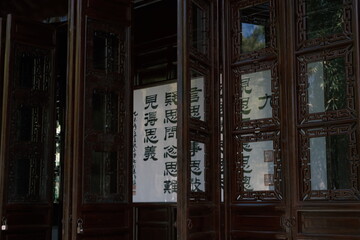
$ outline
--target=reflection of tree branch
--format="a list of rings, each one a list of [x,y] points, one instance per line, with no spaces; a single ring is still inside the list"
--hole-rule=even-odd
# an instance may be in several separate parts
[[[309,82],[310,88],[315,88],[310,86],[315,83],[310,82],[310,78],[318,72],[321,71],[319,77],[323,79],[323,80],[320,86],[324,93],[324,103],[325,111],[333,111],[345,108],[346,106],[346,83],[345,60],[343,57],[332,59],[330,60],[317,62],[314,64],[308,64],[308,70]]]
[[[345,65],[344,58],[337,58],[324,62],[325,92],[325,101],[326,111],[336,110],[344,108],[346,103],[346,92],[345,69]]]
[[[306,3],[307,23],[306,21],[307,27],[307,35],[308,39],[321,38],[330,35],[343,32],[343,24],[344,20],[343,17],[344,13],[342,0],[320,0],[316,1],[312,0],[308,0]]]

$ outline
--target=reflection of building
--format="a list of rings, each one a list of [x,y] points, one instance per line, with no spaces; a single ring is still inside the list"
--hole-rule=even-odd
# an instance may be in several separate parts
[[[39,240],[78,239],[180,239],[360,239],[359,120],[360,33],[359,4],[356,0],[292,1],[270,0],[106,0],[70,1],[1,0],[0,5],[0,67],[2,102],[0,153],[0,239],[35,239]],[[153,191],[151,179],[160,179],[160,193]],[[161,197],[170,193],[176,196],[168,200]],[[140,189],[140,178],[145,184]],[[142,96],[145,91],[154,92]]]

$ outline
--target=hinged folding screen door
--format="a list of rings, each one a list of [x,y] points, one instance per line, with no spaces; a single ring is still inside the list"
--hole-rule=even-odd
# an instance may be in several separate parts
[[[2,196],[0,213],[1,221],[0,239],[24,239],[49,240],[51,236],[52,218],[53,186],[54,142],[54,113],[55,109],[54,86],[55,32],[53,27],[42,23],[8,15],[6,22],[6,43],[4,67],[4,76],[1,137],[1,158],[0,163],[1,167],[0,196]]]
[[[228,188],[225,195],[227,210],[226,235],[230,239],[359,239],[360,204],[359,185],[359,50],[359,10],[358,1],[322,1],[300,0],[285,1],[275,0],[224,0],[224,26],[223,30],[224,58],[225,127],[226,131],[225,146],[228,181]]]
[[[130,77],[130,33],[129,29],[130,19],[130,1],[101,0],[71,1],[70,41],[68,105],[68,124],[67,147],[65,167],[66,177],[65,192],[73,195],[65,199],[65,204],[71,207],[65,211],[65,215],[67,223],[65,227],[66,239],[132,239],[132,216],[130,182],[131,173],[130,169],[131,159],[130,151],[131,147],[130,129],[131,123],[129,119],[131,102]]]
[[[178,233],[178,239],[219,239],[219,213],[220,191],[219,172],[220,168],[219,155],[219,137],[218,133],[219,119],[219,93],[214,90],[218,88],[218,48],[217,1],[207,0],[184,0],[178,2],[178,134],[178,219],[177,223]]]

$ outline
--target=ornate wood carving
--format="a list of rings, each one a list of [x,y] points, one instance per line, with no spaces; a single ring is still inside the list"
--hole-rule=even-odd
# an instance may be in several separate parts
[[[231,10],[230,18],[231,38],[231,44],[232,48],[231,50],[232,54],[231,58],[233,63],[235,63],[250,59],[253,60],[261,59],[261,58],[269,56],[277,56],[277,39],[278,35],[276,26],[278,21],[277,16],[276,9],[277,9],[275,0],[250,0],[242,1],[236,0],[238,1],[232,1],[230,6]],[[270,17],[269,21],[270,27],[270,40],[269,47],[264,48],[257,51],[246,53],[241,53],[241,43],[242,39],[241,34],[242,34],[241,25],[241,17],[240,10],[244,8],[250,7],[262,4],[269,3],[269,9]]]
[[[343,32],[338,34],[334,34],[326,36],[320,37],[322,38],[307,39],[306,16],[306,0],[297,0],[296,7],[296,16],[297,16],[296,20],[297,34],[297,49],[307,48],[313,46],[326,46],[331,45],[337,42],[345,40],[350,40],[353,38],[352,27],[352,9],[353,7],[352,0],[343,0],[343,15],[342,17],[344,22],[343,27]]]
[[[212,32],[210,28],[210,21],[211,21],[209,17],[210,13],[210,5],[209,1],[201,0],[193,0],[191,5],[190,3],[188,8],[189,12],[189,26],[188,30],[189,34],[188,35],[190,46],[190,54],[194,57],[200,59],[205,62],[209,62],[210,57],[211,53],[210,40]],[[204,43],[204,50],[203,52],[198,50],[197,48],[193,46],[193,30],[194,22],[193,15],[194,17],[193,9],[194,11],[192,3],[196,5],[204,11],[204,18],[203,22],[204,26],[204,38],[205,36]]]
[[[46,202],[50,200],[50,195],[48,186],[49,174],[49,169],[52,169],[53,154],[52,153],[52,143],[50,139],[53,134],[52,112],[53,100],[53,52],[49,49],[31,46],[18,43],[14,43],[13,75],[9,87],[9,111],[10,115],[9,134],[9,142],[8,201],[13,203],[36,202]]]
[[[320,122],[318,121],[325,122],[346,119],[355,119],[358,114],[355,110],[355,100],[356,88],[354,67],[353,46],[347,46],[349,47],[338,49],[326,49],[322,51],[299,56],[297,59],[298,77],[297,89],[298,103],[298,113],[299,123]],[[314,113],[309,113],[308,100],[308,92],[307,90],[309,86],[308,81],[308,74],[307,65],[312,62],[321,61],[328,61],[337,58],[343,58],[345,61],[345,70],[346,98],[346,107],[343,109]]]
[[[233,120],[234,148],[233,153],[234,159],[231,164],[232,184],[232,201],[236,202],[247,201],[277,201],[283,198],[282,191],[283,177],[280,146],[280,114],[279,110],[280,106],[280,89],[279,72],[277,58],[278,37],[277,30],[278,19],[277,12],[277,1],[271,0],[248,0],[246,1],[231,1],[230,6],[230,16],[231,46],[231,57],[232,69],[231,75],[233,89],[230,91],[233,97]],[[272,141],[273,147],[274,169],[273,182],[274,190],[264,191],[253,191],[245,189],[244,182],[245,171],[244,164],[246,160],[243,155],[244,149],[244,143],[249,143],[264,142],[266,141]],[[271,78],[271,98],[270,102],[271,108],[271,117],[267,118],[251,119],[243,119],[243,108],[244,100],[243,96],[242,75],[254,73],[268,70]],[[242,18],[240,10],[244,9],[268,3],[268,13],[269,11],[268,26],[269,41],[264,48],[250,52],[241,53],[242,35],[241,22]]]
[[[126,57],[127,53],[125,49],[126,43],[126,35],[125,28],[120,26],[102,23],[89,19],[87,30],[86,68],[85,75],[85,127],[84,140],[85,144],[84,155],[84,200],[86,203],[123,202],[127,200],[128,190],[128,171],[126,148],[129,144],[124,136],[127,123],[126,119],[125,84],[127,64]],[[109,193],[105,186],[100,192],[93,191],[91,186],[92,172],[96,164],[92,161],[94,152],[104,156],[100,158],[104,167],[104,178],[108,175],[115,176],[116,187],[116,191]],[[94,106],[96,99],[94,98],[99,98],[102,105],[100,107],[104,113],[103,119],[99,123],[105,126],[96,127]],[[95,41],[99,41],[104,50],[105,60],[103,55],[99,56],[94,52],[96,45]],[[109,169],[109,165],[111,161],[110,154],[117,166],[113,169]],[[99,65],[97,61],[104,61],[100,63]],[[109,173],[110,170],[116,173]]]
[[[14,73],[15,84],[13,84],[13,89],[26,89],[34,91],[47,91],[50,80],[51,82],[52,66],[52,59],[51,61],[52,54],[51,50],[32,47],[20,44],[16,44],[15,51],[15,66],[16,71]],[[33,68],[31,72],[28,71],[24,65],[29,64],[30,61]],[[25,83],[21,80],[29,81],[30,79],[31,83]],[[29,74],[25,76],[24,74]]]
[[[87,77],[97,78],[102,80],[106,80],[124,82],[126,78],[126,71],[127,66],[126,57],[126,33],[124,27],[117,26],[113,26],[105,23],[101,23],[91,19],[88,20],[87,36],[86,73]],[[100,59],[105,61],[103,68],[99,68],[94,65],[96,59],[95,54],[95,47],[99,50],[99,46],[95,46],[94,40],[95,38],[99,38],[104,40],[103,44],[104,50],[104,56]]]
[[[300,180],[301,191],[300,196],[303,201],[316,200],[359,200],[360,198],[359,180],[358,175],[360,162],[358,150],[358,135],[355,124],[348,124],[344,125],[335,125],[327,127],[323,127],[299,130],[299,140],[300,170]],[[339,189],[317,190],[311,190],[311,179],[310,144],[310,139],[316,137],[323,137],[332,136],[335,135],[344,135],[348,136],[348,154],[350,165],[350,176],[344,176],[352,181],[349,189]]]
[[[278,62],[269,61],[267,62],[254,63],[239,67],[233,67],[233,75],[232,79],[235,79],[234,86],[234,111],[235,131],[261,129],[266,129],[270,127],[279,127],[280,123],[279,124],[280,115],[279,117],[280,99],[280,88],[279,83]],[[261,119],[247,120],[243,120],[242,114],[243,110],[242,108],[243,104],[242,87],[242,75],[250,73],[260,72],[265,70],[271,70],[271,91],[272,93],[270,102],[272,109],[272,118]]]
[[[42,157],[42,149],[38,147],[32,148],[33,152],[31,154],[29,151],[25,152],[20,152],[14,153],[13,151],[10,155],[9,172],[9,192],[8,201],[13,203],[30,202],[46,202],[47,198],[46,185],[46,173],[44,170],[46,166]],[[21,170],[19,169],[24,168]]]
[[[247,134],[239,135],[235,137],[236,146],[235,151],[236,160],[235,160],[232,173],[236,177],[233,179],[233,183],[235,186],[235,190],[234,197],[233,201],[258,201],[277,200],[281,200],[283,197],[283,186],[282,188],[283,180],[283,170],[280,149],[280,132],[258,132],[256,133],[251,133]],[[244,143],[257,142],[261,142],[263,141],[273,141],[274,163],[274,174],[273,178],[274,186],[274,191],[250,191],[245,189],[244,184],[245,163],[243,154],[244,150]]]

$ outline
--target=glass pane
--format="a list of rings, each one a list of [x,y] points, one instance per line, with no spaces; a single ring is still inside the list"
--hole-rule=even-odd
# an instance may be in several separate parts
[[[108,72],[112,72],[117,71],[118,64],[119,50],[119,40],[116,35],[112,33],[108,33],[100,31],[96,31],[94,34],[93,43],[94,43],[93,52],[93,68],[100,70],[105,70]]]
[[[32,138],[33,116],[32,108],[30,107],[22,107],[18,110],[17,125],[17,140],[20,141],[31,141]]]
[[[251,142],[243,144],[242,156],[243,160],[242,162],[243,176],[243,187],[245,191],[274,191],[274,164],[275,156],[274,152],[273,141],[263,141],[261,142]]]
[[[197,119],[204,121],[205,119],[205,79],[204,75],[201,74],[194,71],[192,71],[191,81],[191,85],[190,102],[191,103],[190,110],[191,117]]]
[[[327,61],[322,61],[314,62],[307,64],[308,82],[308,103],[309,113],[313,113],[330,111],[342,109],[346,107],[346,90],[345,67],[345,58],[337,58]]]
[[[92,100],[93,112],[93,120],[94,128],[95,130],[104,131],[106,124],[106,113],[105,115],[106,110],[105,105],[106,107],[105,100],[105,93],[96,91],[94,91]]]
[[[15,71],[14,73],[15,77],[16,87],[22,89],[45,90],[48,88],[48,84],[51,78],[52,65],[51,60],[51,54],[52,54],[50,50],[38,49],[34,48],[34,47],[17,44],[15,47]]]
[[[114,93],[106,93],[99,91],[94,90],[92,102],[93,106],[93,119],[94,129],[100,131],[108,133],[112,133],[117,132],[118,124],[118,95]]]
[[[108,93],[106,97],[106,105],[107,103],[106,111],[107,109],[106,114],[107,119],[106,122],[106,132],[109,132],[114,133],[118,131],[118,95],[114,93]]]
[[[26,106],[23,106],[18,109],[17,113],[16,126],[16,140],[19,141],[29,142],[30,141],[36,142],[38,140],[40,132],[41,126],[40,117],[40,113],[39,108],[35,108]]]
[[[272,118],[272,111],[271,100],[272,96],[271,81],[271,70],[264,71],[252,73],[241,75],[242,106],[242,119],[245,121],[249,120],[253,120],[267,118]]]
[[[107,65],[107,71],[110,72],[116,72],[118,71],[119,57],[119,43],[120,43],[118,38],[117,35],[113,34],[114,33],[109,33],[107,39],[107,59],[106,57]]]
[[[117,193],[117,152],[100,152],[94,151],[92,154],[92,161],[91,168],[90,185],[91,193],[106,197],[106,196]]]
[[[243,9],[240,10],[241,22],[240,21],[241,29],[241,53],[253,52],[265,48],[269,47],[270,41],[270,20],[269,3],[262,4]]]
[[[207,24],[206,13],[204,9],[203,9],[193,2],[192,5],[192,46],[200,52],[204,54],[208,53],[207,52],[207,28],[209,28],[205,25]]]
[[[192,141],[191,142],[190,150],[191,152],[191,160],[190,164],[191,178],[191,191],[194,192],[205,192],[205,144],[200,142]]]
[[[9,197],[8,195],[9,202],[30,202],[44,200],[46,196],[46,189],[44,183],[45,175],[44,166],[42,166],[41,159],[35,156],[30,153],[21,153],[22,156],[17,156],[10,161],[9,182]]]
[[[344,12],[343,7],[343,0],[321,0],[323,1],[306,0],[306,14],[305,16],[306,20],[307,34],[307,38],[310,39],[318,38],[343,32],[343,25],[344,21],[343,16]]]
[[[348,151],[349,147],[349,140],[347,135],[334,135],[326,137],[310,138],[310,153],[311,175],[311,190],[326,190],[347,189],[351,189],[350,172],[350,163]]]
[[[19,61],[19,67],[18,71],[19,77],[19,87],[22,88],[32,88],[34,83],[35,71],[35,61],[34,57],[29,55],[25,53],[24,53],[20,56]]]
[[[30,194],[30,160],[25,158],[21,158],[17,160],[16,165],[16,170],[15,181],[16,191],[15,195],[21,197],[21,196],[25,197]]]
[[[95,69],[104,70],[106,69],[106,38],[105,38],[103,33],[101,32],[95,32],[94,34],[93,43],[94,41],[93,54],[93,66]]]

